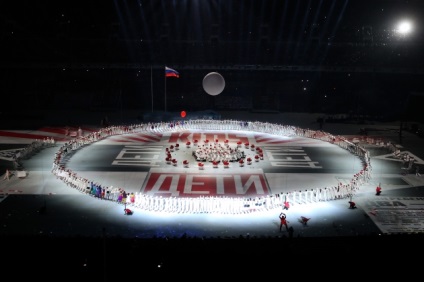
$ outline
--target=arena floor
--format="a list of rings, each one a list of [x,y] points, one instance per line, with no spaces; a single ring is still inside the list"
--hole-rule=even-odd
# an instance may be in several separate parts
[[[248,197],[253,199],[272,195],[276,196],[296,191],[303,200],[297,201],[291,200],[291,208],[286,213],[295,236],[303,237],[307,236],[316,237],[422,232],[424,226],[421,222],[420,206],[409,195],[414,191],[417,198],[421,197],[419,187],[423,185],[423,179],[413,174],[402,174],[399,160],[379,146],[367,145],[372,157],[372,178],[355,192],[353,198],[358,208],[354,210],[348,209],[350,197],[320,201],[308,200],[305,191],[315,191],[349,183],[362,167],[360,158],[334,144],[311,138],[275,135],[261,132],[197,130],[166,132],[142,132],[113,136],[83,147],[67,156],[66,167],[78,175],[103,186],[120,187],[128,193],[140,193],[162,197]],[[195,237],[288,236],[285,231],[280,233],[278,216],[282,207],[264,208],[257,206],[236,214],[230,212],[218,213],[155,211],[129,205],[135,214],[126,217],[123,212],[124,206],[113,201],[100,200],[87,195],[57,179],[51,172],[53,160],[60,146],[68,141],[63,139],[53,147],[45,148],[22,163],[28,175],[22,179],[15,176],[9,181],[1,181],[3,197],[0,208],[13,211],[12,216],[6,213],[2,233],[73,235],[100,235],[105,228],[108,235],[133,238],[176,237],[186,236]],[[204,169],[200,170],[197,161],[193,156],[194,148],[183,145],[172,153],[177,162],[176,166],[165,163],[166,151],[171,145],[184,144],[189,140],[200,140],[198,147],[205,147],[205,140],[215,140],[208,145],[224,144],[226,139],[234,148],[239,140],[250,145],[239,149],[248,157],[253,159],[257,152],[250,149],[251,145],[263,148],[264,159],[242,167],[235,161],[226,169],[221,162],[215,169],[211,162],[204,162]],[[13,218],[32,214],[37,215],[37,210],[46,203],[48,216],[35,218],[33,224],[14,224]],[[45,129],[30,134],[60,136],[60,132]],[[383,186],[383,194],[378,197],[374,195],[377,184]],[[306,227],[298,220],[302,215],[311,219]],[[408,195],[406,201],[398,198],[402,194]],[[182,165],[183,160],[189,161],[189,168]],[[417,163],[422,162],[420,158],[414,155]],[[397,197],[395,206],[391,197]]]
[[[323,201],[293,201],[289,210],[285,211],[289,224],[293,229],[293,234],[279,230],[279,215],[282,211],[281,207],[264,209],[259,207],[234,214],[230,212],[217,213],[158,211],[135,206],[118,204],[114,201],[98,199],[67,185],[51,172],[55,156],[59,148],[73,139],[63,127],[45,127],[38,130],[1,130],[2,169],[11,168],[10,154],[26,147],[36,139],[43,139],[47,136],[57,139],[56,145],[43,148],[21,162],[26,176],[19,179],[16,174],[0,183],[1,200],[0,205],[1,234],[7,238],[18,236],[43,236],[59,238],[94,237],[151,239],[164,238],[168,240],[184,238],[200,239],[305,238],[337,238],[380,235],[419,234],[424,230],[423,195],[424,179],[411,171],[401,170],[402,161],[380,145],[363,143],[364,147],[371,153],[372,175],[368,182],[361,185],[352,198],[357,204],[357,209],[349,209],[348,197]],[[334,144],[306,137],[280,136],[261,132],[202,130],[187,130],[175,132],[141,132],[114,136],[82,147],[66,157],[66,167],[81,176],[104,186],[121,187],[130,193],[140,193],[162,197],[241,197],[260,198],[269,195],[279,195],[295,191],[315,190],[349,182],[362,166],[360,158]],[[198,162],[193,156],[193,148],[182,147],[172,155],[178,160],[175,166],[165,162],[167,148],[176,144],[185,144],[186,138],[193,140],[217,140],[222,143],[229,139],[234,147],[239,139],[264,149],[264,159],[242,167],[236,162],[231,162],[229,168],[223,168],[222,163],[215,169],[211,162],[206,162],[203,170],[199,169]],[[405,133],[405,145],[397,145],[402,153],[407,153],[415,159],[414,165],[423,167],[422,153],[418,137]],[[390,130],[381,130],[374,138],[387,141],[395,138]],[[357,134],[343,134],[352,142],[362,137]],[[243,148],[245,155],[253,157],[257,153],[249,148]],[[375,187],[380,184],[383,190],[381,196],[375,196]],[[134,214],[125,216],[124,207],[132,208]],[[95,131],[95,127],[83,127],[84,134]],[[299,220],[303,216],[310,218],[307,225],[303,225]],[[337,135],[337,125],[333,129],[330,124],[327,131]],[[189,167],[183,167],[183,159],[190,162]],[[379,127],[387,129],[386,125]]]

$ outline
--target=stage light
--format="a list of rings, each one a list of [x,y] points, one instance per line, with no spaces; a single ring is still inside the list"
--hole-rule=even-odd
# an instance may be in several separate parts
[[[409,21],[403,21],[399,23],[397,28],[396,31],[401,34],[404,35],[406,35],[412,32],[412,23]]]

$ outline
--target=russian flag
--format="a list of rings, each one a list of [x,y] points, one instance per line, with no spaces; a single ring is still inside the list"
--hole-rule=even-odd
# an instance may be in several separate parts
[[[168,77],[175,77],[179,78],[179,73],[175,70],[165,66],[165,76]]]

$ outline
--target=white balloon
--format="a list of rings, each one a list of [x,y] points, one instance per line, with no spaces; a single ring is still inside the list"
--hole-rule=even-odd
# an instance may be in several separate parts
[[[225,86],[225,81],[222,75],[216,72],[211,72],[206,75],[203,80],[203,88],[209,95],[213,95],[214,96],[219,94],[224,90]]]

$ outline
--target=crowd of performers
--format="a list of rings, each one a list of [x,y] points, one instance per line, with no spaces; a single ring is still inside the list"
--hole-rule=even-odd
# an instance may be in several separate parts
[[[219,162],[223,161],[234,162],[246,157],[244,151],[240,149],[240,146],[236,146],[232,147],[227,143],[223,144],[219,143],[214,145],[212,144],[204,144],[198,147],[193,151],[193,155],[196,161],[203,162]]]
[[[130,205],[144,210],[183,213],[227,213],[236,214],[284,207],[284,202],[289,202],[293,205],[303,204],[347,198],[351,199],[359,189],[361,185],[368,182],[371,177],[371,168],[369,152],[358,144],[354,144],[342,137],[329,134],[324,132],[281,125],[259,122],[247,122],[231,120],[188,120],[190,121],[167,123],[150,123],[126,126],[111,126],[71,140],[60,147],[56,153],[51,172],[68,185],[81,191],[81,192],[100,199],[114,201],[121,204]],[[356,155],[362,160],[363,165],[361,170],[353,176],[349,183],[340,183],[336,186],[304,190],[298,189],[289,192],[263,196],[264,197],[237,197],[219,196],[197,197],[167,197],[148,195],[140,192],[132,193],[127,193],[124,188],[104,185],[92,180],[81,177],[66,167],[66,160],[69,153],[91,143],[96,142],[113,135],[141,132],[148,132],[152,133],[170,131],[177,131],[182,129],[239,130],[261,132],[284,136],[299,136],[318,139],[336,144]]]
[[[340,183],[336,186],[303,190],[298,190],[282,193],[269,195],[261,197],[223,197],[219,196],[197,197],[167,197],[147,195],[140,192],[132,193],[128,193],[122,188],[110,186],[103,186],[99,184],[78,176],[66,169],[58,169],[54,171],[58,177],[70,186],[77,189],[83,193],[100,199],[113,201],[122,204],[129,205],[146,210],[182,213],[227,213],[234,214],[250,212],[254,211],[267,210],[284,207],[285,202],[289,202],[292,204],[306,204],[346,198],[351,198],[361,185],[370,179],[370,174],[369,170],[361,170],[350,183],[346,184]]]

